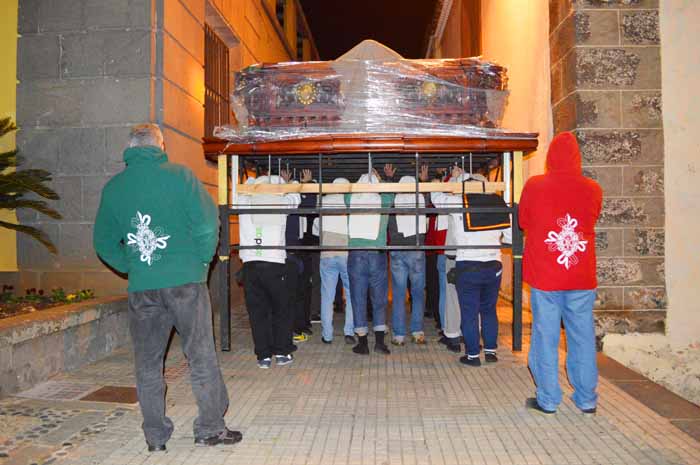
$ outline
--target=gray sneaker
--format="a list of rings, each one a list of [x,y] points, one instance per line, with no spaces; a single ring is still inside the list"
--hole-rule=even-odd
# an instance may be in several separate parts
[[[257,361],[257,364],[259,368],[264,369],[269,369],[271,366],[272,361],[271,358],[268,357],[268,358],[261,359]]]
[[[276,364],[277,365],[281,366],[291,364],[293,361],[293,357],[290,353],[286,355],[274,355]]]

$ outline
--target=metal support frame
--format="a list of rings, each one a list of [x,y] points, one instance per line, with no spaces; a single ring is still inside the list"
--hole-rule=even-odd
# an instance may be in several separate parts
[[[513,312],[512,335],[512,347],[513,351],[522,351],[522,329],[523,325],[522,310],[522,288],[523,284],[522,277],[523,236],[519,226],[519,203],[523,185],[523,152],[517,150],[513,155],[512,185],[513,187],[512,196],[512,220],[513,242],[512,246],[513,258]],[[506,180],[504,169],[504,181]],[[506,186],[512,183],[506,182]]]
[[[319,180],[319,199],[317,208],[298,208],[293,210],[293,214],[319,214],[319,230],[322,229],[323,215],[346,215],[352,213],[399,214],[413,214],[416,219],[416,245],[406,246],[349,247],[331,246],[323,246],[321,233],[319,246],[231,246],[230,241],[229,221],[231,215],[250,214],[290,213],[290,209],[250,208],[241,209],[227,204],[229,171],[229,157],[221,153],[218,158],[218,185],[219,214],[221,225],[221,236],[218,254],[220,279],[221,283],[218,295],[222,304],[220,311],[220,344],[222,350],[229,351],[231,347],[230,330],[230,304],[231,300],[230,277],[230,250],[261,249],[276,249],[313,251],[336,250],[445,250],[509,248],[509,246],[435,246],[419,245],[419,215],[429,213],[441,214],[472,211],[479,212],[503,212],[503,208],[470,207],[438,208],[420,208],[419,201],[420,154],[415,152],[416,202],[415,208],[380,207],[368,208],[323,208],[323,153],[317,153]],[[505,185],[504,200],[511,205],[505,210],[512,215],[513,285],[513,334],[512,351],[522,351],[522,262],[523,236],[518,226],[518,204],[523,182],[522,172],[523,152],[514,152],[511,166],[511,152],[503,152],[503,181]],[[236,205],[237,197],[236,186],[239,181],[239,163],[238,156],[231,156],[233,182],[231,198],[232,205]],[[368,173],[371,180],[372,170],[372,154],[368,152]],[[268,174],[271,174],[272,155],[268,155]],[[469,152],[469,168],[472,172],[472,154]],[[465,168],[465,156],[461,155],[462,170]],[[281,167],[281,160],[278,164],[278,172]]]
[[[220,346],[223,351],[229,351],[231,347],[230,316],[230,236],[229,225],[230,217],[227,200],[228,200],[228,185],[229,157],[224,154],[220,154],[218,158],[218,201],[219,217],[221,228],[219,245],[218,250],[218,257],[217,270],[219,282],[219,286],[218,301],[220,306],[219,310],[220,326]],[[234,171],[238,171],[237,163]],[[235,187],[233,193],[235,196]]]

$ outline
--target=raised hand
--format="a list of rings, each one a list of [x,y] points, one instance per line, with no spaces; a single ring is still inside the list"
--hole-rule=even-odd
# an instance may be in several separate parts
[[[428,182],[429,180],[429,166],[426,164],[422,164],[420,168],[419,176],[419,180],[422,182]]]
[[[287,184],[291,178],[290,172],[287,170],[284,169],[280,170],[280,176]]]
[[[396,172],[396,168],[394,168],[393,164],[385,164],[383,170],[387,178],[392,178]]]
[[[309,169],[303,169],[301,175],[301,183],[308,183],[312,181],[313,179],[312,175],[312,171]]]
[[[461,168],[456,165],[454,165],[452,169],[451,176],[452,179],[458,179],[464,172]]]

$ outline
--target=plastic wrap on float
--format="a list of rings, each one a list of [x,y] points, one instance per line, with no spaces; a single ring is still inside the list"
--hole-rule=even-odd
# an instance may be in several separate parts
[[[501,122],[508,95],[506,69],[498,64],[477,58],[408,60],[399,57],[366,59],[344,57],[335,61],[256,64],[236,73],[231,105],[238,124],[216,128],[214,135],[220,138],[239,142],[268,141],[338,134],[399,134],[471,137],[498,137]]]

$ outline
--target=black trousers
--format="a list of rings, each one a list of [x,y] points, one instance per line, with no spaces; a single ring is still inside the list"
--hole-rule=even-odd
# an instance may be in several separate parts
[[[304,254],[304,287],[305,291],[304,302],[305,317],[306,328],[311,328],[311,315],[320,316],[321,291],[320,274],[320,252],[309,252]]]
[[[244,264],[244,282],[246,306],[249,315],[256,355],[259,360],[276,355],[285,355],[293,352],[292,333],[292,312],[289,306],[289,295],[287,291],[287,272],[286,265],[271,262],[253,261]]]
[[[308,322],[308,312],[306,309],[305,300],[307,292],[307,284],[304,271],[305,266],[304,261],[302,256],[298,254],[287,252],[286,271],[287,281],[286,290],[288,294],[288,304],[292,317],[292,329],[294,333],[299,333],[311,325]]]
[[[426,254],[426,313],[433,317],[438,325],[440,324],[439,305],[439,277],[437,267],[437,254]]]

